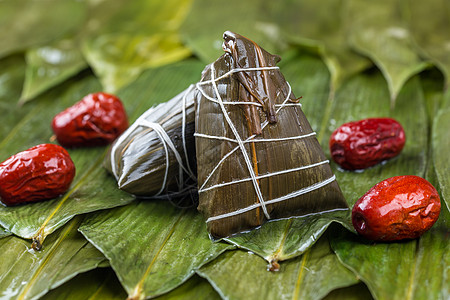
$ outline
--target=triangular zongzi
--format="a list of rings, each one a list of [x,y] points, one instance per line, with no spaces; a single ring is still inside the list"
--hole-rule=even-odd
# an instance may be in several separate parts
[[[268,220],[297,216],[337,209],[348,209],[347,204],[316,137],[301,108],[301,103],[293,94],[289,85],[276,65],[280,58],[267,52],[252,41],[240,35],[227,31],[224,35],[223,47],[225,54],[204,69],[201,80],[196,86],[195,133],[199,195],[199,209],[207,219],[208,230],[213,237],[218,238],[224,237],[259,226]]]

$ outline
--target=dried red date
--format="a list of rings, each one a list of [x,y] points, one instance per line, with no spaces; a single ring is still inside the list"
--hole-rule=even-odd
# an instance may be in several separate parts
[[[417,176],[395,176],[387,179],[377,184],[373,187],[362,197],[355,204],[352,211],[352,223],[358,233],[370,240],[383,241],[390,241],[417,238],[430,228],[435,223],[439,216],[441,204],[439,196],[436,190],[429,182],[422,178]]]
[[[123,132],[128,128],[128,119],[124,108],[120,100],[115,96],[104,93],[94,93],[86,96],[80,101],[55,116],[52,123],[52,128],[59,143],[66,147],[97,146],[102,145],[106,145],[112,142]]]
[[[34,202],[54,198],[66,192],[70,186],[75,174],[75,167],[67,151],[59,145],[51,144],[41,144],[16,154],[6,160],[0,164],[0,201],[9,206],[29,202]]]
[[[346,123],[342,125],[334,131],[330,138],[329,146],[331,155],[334,161],[343,168],[349,170],[353,170],[364,169],[375,165],[383,161],[397,156],[401,151],[405,143],[405,134],[401,125],[393,119],[389,118],[370,118],[368,119]]]

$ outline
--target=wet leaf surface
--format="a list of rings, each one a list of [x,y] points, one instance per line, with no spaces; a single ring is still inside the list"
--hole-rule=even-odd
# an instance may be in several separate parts
[[[120,1],[121,7],[109,9],[105,3],[96,6],[91,9],[95,12],[104,7],[110,12],[109,17],[103,20],[102,27],[97,30],[98,34],[93,34],[84,40],[82,50],[84,55],[102,83],[104,90],[108,92],[115,93],[122,87],[135,80],[145,69],[175,62],[188,57],[191,53],[181,42],[178,31],[182,21],[191,4],[191,0],[149,1],[141,1]],[[148,16],[151,11],[151,17]]]
[[[42,45],[46,44],[67,34],[75,31],[82,25],[85,17],[85,3],[80,1],[71,0],[62,2],[53,0],[41,2],[21,0],[15,1],[0,1],[0,26],[5,29],[0,32],[0,39],[2,42],[2,46],[0,50],[0,58],[12,53],[19,51],[23,51],[30,47]],[[45,15],[45,21],[42,20]]]
[[[410,33],[400,20],[400,1],[392,1],[386,0],[373,2],[369,2],[360,0],[349,0],[347,4],[346,15],[346,20],[351,20],[351,29],[349,33],[349,41],[355,50],[367,56],[379,67],[387,81],[392,105],[394,105],[396,99],[405,82],[413,75],[423,70],[427,65],[414,50],[412,39]]]
[[[450,128],[450,89],[444,96],[442,108],[438,112],[433,124],[432,141],[432,145],[433,161],[437,176],[437,180],[441,189],[442,202],[445,202],[447,209],[450,209],[450,163],[448,157],[448,150],[450,146],[450,141],[448,132],[448,128]]]
[[[53,236],[48,239],[46,249],[38,253],[29,247],[29,242],[20,238],[13,236],[5,237],[0,239],[0,247],[2,255],[0,266],[0,296],[4,299],[35,299],[45,294],[48,290],[60,285],[69,280],[78,274],[95,268],[105,260],[103,254],[85,240],[77,230],[81,220],[79,218],[73,220],[63,229]]]
[[[308,1],[284,2],[285,7],[280,7],[274,8],[277,22],[289,41],[301,45],[306,48],[311,48],[318,52],[327,66],[331,76],[330,86],[332,93],[342,84],[344,80],[370,66],[371,62],[365,57],[355,53],[347,43],[347,37],[351,21],[343,17],[343,1],[339,0],[327,0],[318,5],[313,1]],[[330,11],[332,11],[334,16],[330,18]]]
[[[340,265],[329,247],[327,239],[322,238],[315,246],[301,256],[283,263],[279,272],[267,272],[267,262],[252,253],[239,250],[227,252],[211,263],[201,268],[197,273],[208,280],[218,291],[221,296],[226,299],[268,299],[320,299],[334,289],[355,284],[359,281],[351,272]]]
[[[226,5],[220,5],[220,9],[218,9],[217,3],[205,0],[193,1],[192,7],[180,29],[181,40],[197,55],[206,65],[214,61],[223,54],[222,47],[222,36],[225,31],[229,30],[240,34],[258,42],[261,47],[272,53],[279,54],[286,46],[282,38],[274,17],[272,13],[272,9],[274,5],[270,2],[259,0],[251,0],[247,1],[231,0],[227,1]],[[282,3],[277,3],[277,5],[282,5]]]
[[[183,209],[177,208],[167,201],[158,201],[140,201],[121,208],[100,213],[88,219],[80,228],[83,235],[93,244],[102,251],[109,260],[120,281],[130,297],[136,299],[143,299],[147,297],[154,297],[166,293],[179,286],[193,275],[196,270],[206,263],[214,259],[222,252],[233,247],[224,243],[214,243],[209,239],[203,217],[192,209]]]
[[[56,300],[62,299],[73,300],[83,300],[87,299],[92,300],[114,299],[121,300],[126,299],[127,295],[125,291],[122,287],[114,272],[111,268],[100,268],[80,274],[70,281],[51,291],[45,295],[45,299]],[[210,284],[204,279],[196,275],[176,289],[164,295],[154,298],[160,300],[191,299],[208,300],[221,299],[220,297]]]
[[[425,2],[414,0],[409,0],[405,2],[404,17],[421,53],[425,54],[445,75],[447,89],[450,85],[450,5],[448,1],[442,0],[433,0]]]
[[[334,290],[325,297],[324,300],[339,300],[343,299],[348,300],[367,300],[374,299],[371,294],[367,287],[364,283],[358,283],[358,284],[351,286]]]
[[[7,236],[11,235],[11,233],[5,229],[1,227],[0,228],[0,239]]]
[[[352,228],[350,221],[350,213],[347,209],[338,211],[312,215],[300,218],[295,218],[287,220],[274,221],[266,223],[261,228],[230,238],[225,239],[241,248],[243,248],[261,256],[270,263],[287,260],[299,256],[309,249],[320,237],[325,231],[331,223],[336,222],[343,224],[348,228]]]
[[[81,52],[77,47],[75,40],[65,39],[51,44],[51,45],[35,48],[27,51],[26,56],[27,65],[25,82],[20,101],[21,104],[30,100],[52,87],[64,81],[87,67],[87,64],[82,56]]]

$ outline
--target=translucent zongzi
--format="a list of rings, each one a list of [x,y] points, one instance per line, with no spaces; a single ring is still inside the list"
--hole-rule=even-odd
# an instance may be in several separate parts
[[[204,69],[201,80],[196,86],[195,137],[197,159],[199,204],[198,208],[207,219],[208,230],[213,237],[220,238],[259,226],[267,220],[297,216],[337,209],[348,209],[347,205],[324,154],[311,127],[302,111],[300,102],[293,94],[289,85],[276,65],[280,58],[267,52],[252,41],[240,35],[227,31],[224,35],[223,47],[225,54]]]

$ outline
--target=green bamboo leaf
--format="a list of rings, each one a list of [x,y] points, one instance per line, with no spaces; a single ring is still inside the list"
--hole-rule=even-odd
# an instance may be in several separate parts
[[[337,93],[332,108],[327,130],[321,142],[322,145],[327,145],[331,134],[337,127],[344,123],[372,117],[392,117],[402,124],[406,137],[406,143],[400,155],[386,162],[360,172],[343,171],[335,163],[331,164],[344,195],[351,207],[367,190],[377,183],[389,177],[401,175],[411,175],[424,176],[427,163],[428,145],[429,141],[428,134],[429,129],[423,92],[419,79],[415,77],[408,81],[399,94],[395,108],[391,110],[388,103],[389,93],[385,81],[379,72],[363,74],[354,77],[345,84]],[[328,147],[326,147],[326,153],[330,153]]]
[[[189,56],[191,52],[183,46],[177,32],[191,4],[191,0],[172,0],[168,1],[122,1],[122,6],[106,19],[96,35],[91,35],[84,40],[82,51],[87,60],[101,81],[105,91],[115,93],[122,87],[135,80],[142,71],[151,67],[155,67],[181,60]]]
[[[342,84],[344,80],[370,66],[371,62],[363,56],[359,55],[352,50],[347,43],[348,23],[342,16],[343,12],[342,0],[327,0],[321,2],[321,6],[312,1],[283,2],[286,7],[279,8],[279,12],[276,13],[279,26],[290,42],[301,45],[307,48],[314,48],[319,54],[326,64],[331,75],[330,85],[332,94]],[[333,12],[333,16],[330,16],[330,12]],[[275,3],[278,6],[282,3]]]
[[[1,227],[0,228],[0,239],[7,236],[11,235],[11,233],[5,229]]]
[[[401,23],[401,16],[399,12],[399,1],[392,1],[386,0],[369,2],[361,0],[349,0],[348,2],[346,19],[351,21],[351,29],[349,33],[349,41],[354,48],[359,52],[369,57],[379,67],[387,81],[389,89],[391,101],[391,106],[393,106],[400,91],[407,80],[413,75],[421,71],[429,65],[421,60],[419,56],[414,50],[413,42],[409,30]]]
[[[331,251],[327,240],[323,238],[315,244],[315,246],[306,252],[300,257],[287,261],[279,272],[270,272],[266,270],[266,262],[254,254],[238,250],[226,252],[217,259],[197,271],[199,275],[207,279],[217,290],[224,299],[321,299],[331,291],[337,288],[355,284],[359,281],[351,272],[338,263],[336,256]]]
[[[429,120],[430,120],[430,126],[442,105],[444,100],[443,83],[444,85],[443,74],[436,68],[430,68],[420,74],[421,81],[423,88]]]
[[[143,35],[116,34],[104,35],[92,41],[87,42],[83,48],[84,55],[102,82],[105,91],[113,93],[122,87],[136,79],[145,68],[156,67],[183,59],[190,55],[190,51],[182,45],[176,33],[162,33],[149,36]]]
[[[28,242],[17,237],[12,236],[0,239],[0,247],[2,255],[0,267],[0,297],[3,299],[35,299],[41,296],[51,289],[58,286],[74,277],[78,274],[97,267],[101,262],[105,260],[104,256],[84,239],[77,231],[81,219],[74,219],[57,234],[49,238],[47,250],[40,252],[36,252],[29,248]]]
[[[313,130],[317,132],[321,131],[322,121],[325,115],[325,111],[328,101],[330,78],[326,65],[317,57],[299,53],[297,50],[284,56],[279,64],[282,73],[291,86],[293,92],[297,97],[301,97],[302,108]]]
[[[448,157],[448,150],[450,146],[450,135],[448,129],[450,126],[450,89],[445,94],[442,108],[434,119],[432,137],[432,141],[433,161],[436,172],[437,178],[440,187],[443,203],[444,201],[448,209],[450,209],[450,163]]]
[[[416,0],[408,0],[406,8],[405,18],[419,49],[442,71],[445,76],[446,84],[447,89],[450,85],[450,6],[448,1],[444,0],[433,0],[425,2]]]
[[[75,215],[127,204],[135,199],[130,195],[118,190],[115,180],[102,169],[101,164],[106,151],[104,147],[72,149],[69,152],[76,166],[77,174],[69,191],[59,198],[43,202],[14,207],[6,207],[0,206],[0,224],[15,234],[25,238],[33,238],[39,245],[50,234],[68,221]],[[55,114],[79,100],[85,95],[99,90],[99,84],[91,75],[79,80],[71,80],[24,106],[33,108],[23,117],[21,110],[9,109],[16,125],[0,142],[0,159],[4,160],[13,154],[26,149],[36,144],[48,142],[52,134],[50,127],[51,120]],[[135,83],[120,91],[118,95],[123,101],[131,121],[135,119],[151,106],[171,98],[185,88],[191,83],[197,81],[203,65],[197,61],[187,61],[182,63],[146,71]],[[1,98],[2,102],[11,100]]]
[[[18,0],[14,1],[0,1],[0,27],[8,30],[0,31],[0,39],[2,43],[0,50],[0,57],[19,51],[23,51],[30,47],[38,45],[43,45],[74,31],[81,25],[85,17],[85,3],[81,1],[59,1],[55,0],[51,1],[37,1]]]
[[[232,248],[231,244],[213,243],[208,237],[204,220],[194,209],[178,209],[166,201],[139,201],[121,208],[98,213],[84,222],[79,229],[88,240],[104,253],[131,299],[141,299],[158,296],[179,286],[194,274],[195,270],[204,264],[214,259],[225,250]]]
[[[127,295],[121,286],[114,272],[111,268],[97,268],[97,269],[77,275],[75,278],[52,290],[44,296],[46,300],[58,300],[62,299],[69,300],[87,300],[85,299],[93,300],[97,299],[120,300],[126,299]]]
[[[450,233],[448,225],[450,220],[448,211],[444,209],[441,213],[439,224],[435,224],[433,228],[419,239],[395,243],[380,243],[376,244],[349,233],[341,233],[332,240],[332,246],[342,263],[352,270],[365,282],[376,299],[447,299],[450,294],[450,288],[448,284],[450,260],[450,244],[447,239]]]
[[[11,131],[16,125],[27,113],[33,105],[30,105],[19,110],[17,108],[17,102],[20,96],[20,91],[21,91],[25,75],[25,61],[23,57],[18,55],[14,55],[0,60],[0,110],[2,113],[2,126],[0,126],[0,143]],[[2,161],[7,158],[0,155],[0,160]]]
[[[272,264],[272,267],[277,268],[277,262],[287,260],[299,256],[309,249],[320,237],[325,231],[331,223],[336,222],[340,223],[348,228],[352,228],[349,220],[350,210],[341,210],[302,217],[293,219],[268,222],[258,229],[225,240],[241,248],[246,249],[261,256],[267,261]]]
[[[204,0],[195,0],[189,13],[180,29],[180,33],[183,41],[204,63],[210,63],[223,54],[222,45],[222,35],[227,29],[247,37],[256,42],[265,49],[272,53],[278,54],[286,48],[286,44],[281,37],[281,33],[270,10],[273,5],[269,1],[257,0],[240,1],[238,0],[228,0],[225,5],[220,5],[220,10],[215,2]],[[280,5],[283,3],[276,3]]]
[[[64,39],[45,46],[28,50],[26,53],[27,66],[25,82],[20,101],[20,104],[27,102],[43,92],[67,79],[88,66],[82,56],[81,52],[77,47],[75,40],[71,39]]]

